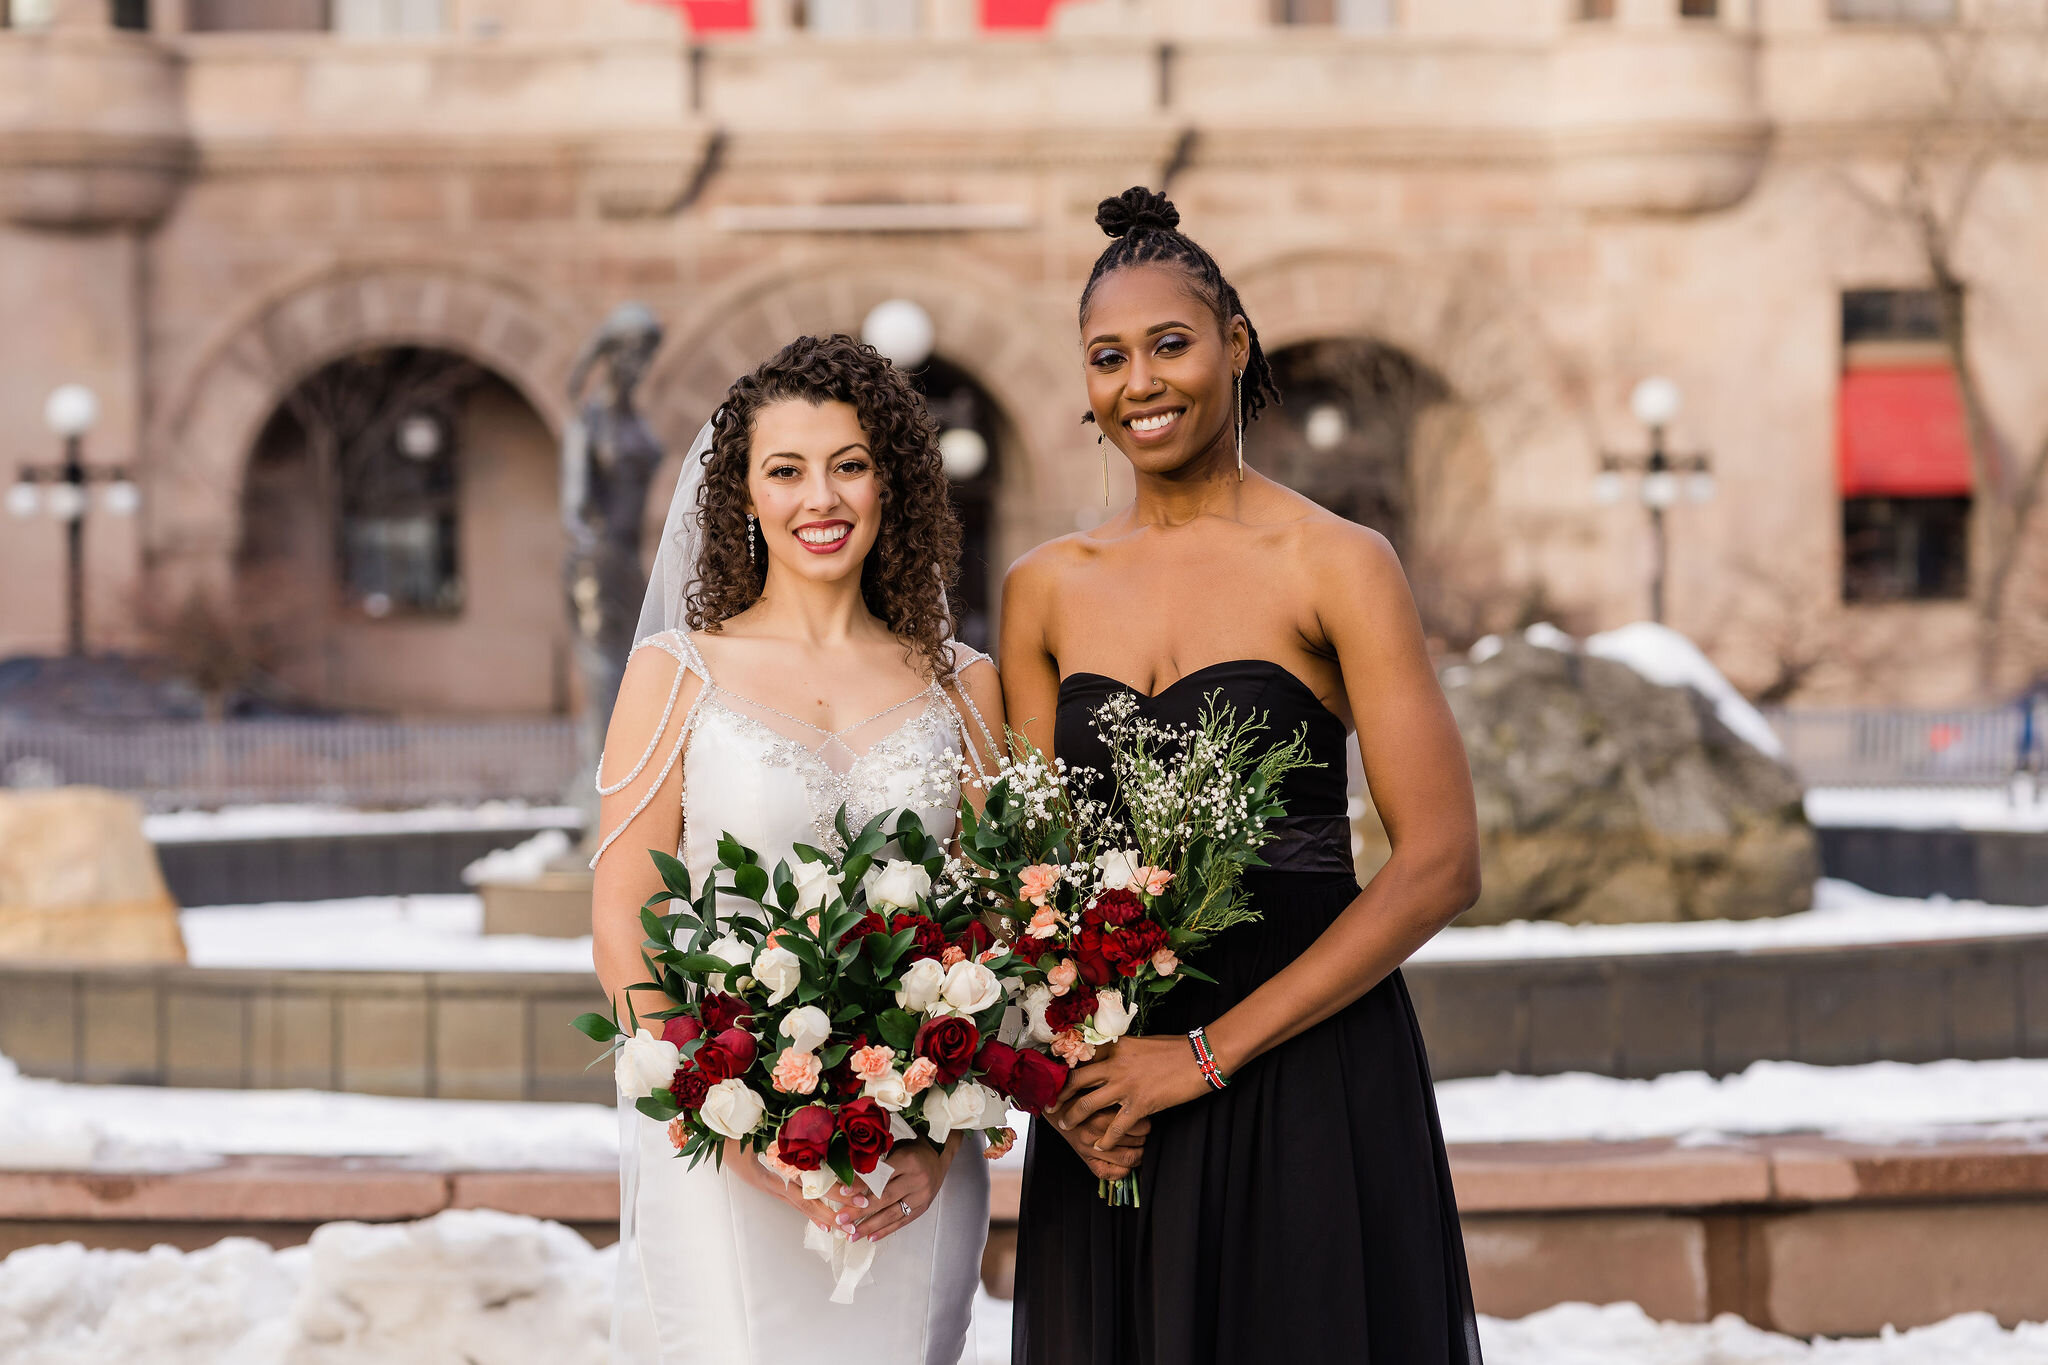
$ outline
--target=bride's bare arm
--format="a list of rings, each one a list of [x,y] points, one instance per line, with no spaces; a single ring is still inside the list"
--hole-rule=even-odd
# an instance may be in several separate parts
[[[593,956],[597,975],[623,1026],[628,1026],[627,986],[648,979],[640,955],[644,935],[638,910],[663,886],[648,849],[674,854],[681,840],[683,765],[679,745],[682,729],[702,683],[661,647],[647,647],[631,655],[608,728],[600,786],[619,784],[639,765],[639,771],[618,790],[602,798],[599,823],[604,836],[615,836],[596,864],[592,906]],[[635,1012],[664,1008],[651,992],[632,992]]]

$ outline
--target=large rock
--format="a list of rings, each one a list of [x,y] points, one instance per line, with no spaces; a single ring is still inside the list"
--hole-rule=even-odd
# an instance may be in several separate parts
[[[1575,923],[1758,918],[1808,910],[1820,868],[1817,839],[1804,816],[1801,785],[1790,769],[1729,728],[1713,702],[1692,686],[1661,686],[1622,662],[1512,638],[1489,658],[1445,671],[1445,688],[1471,762],[1482,838],[1483,893],[1465,924],[1544,918]],[[1369,805],[1360,823],[1361,870],[1370,871],[1386,858],[1385,835]]]
[[[183,962],[186,955],[177,917],[178,910],[165,885],[153,847],[144,836],[140,804],[115,792],[76,786],[40,791],[0,791],[0,959],[42,959],[89,962]]]

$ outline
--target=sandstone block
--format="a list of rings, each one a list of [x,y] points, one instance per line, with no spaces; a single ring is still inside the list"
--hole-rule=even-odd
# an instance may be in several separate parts
[[[142,832],[142,810],[136,801],[111,791],[86,787],[66,787],[52,790],[0,792],[0,958],[132,962],[182,962],[186,958],[175,905],[166,887],[153,849]]]

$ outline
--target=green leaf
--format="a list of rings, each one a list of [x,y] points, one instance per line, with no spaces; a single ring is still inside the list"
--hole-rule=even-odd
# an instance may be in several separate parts
[[[900,1054],[907,1054],[913,1045],[918,1025],[918,1016],[900,1008],[885,1010],[876,1018],[877,1028],[884,1042]]]
[[[800,860],[831,867],[838,861],[830,854],[813,846],[802,843],[792,843],[792,851]]]
[[[673,946],[669,932],[659,916],[651,909],[643,907],[640,912],[640,920],[650,942],[664,948],[669,948]]]
[[[691,878],[687,867],[675,857],[657,850],[649,850],[651,857],[661,874],[665,886],[678,898],[688,899],[691,893]]]
[[[797,899],[797,895],[787,862],[778,859],[771,880],[777,905],[786,913],[793,912]]]
[[[1183,963],[1176,969],[1175,978],[1183,977],[1215,985],[1215,978],[1196,968]]]
[[[833,1152],[828,1159],[828,1164],[843,1184],[858,1188],[865,1188],[861,1184],[848,1156],[840,1156],[836,1150],[843,1141],[835,1135]]]
[[[840,839],[842,846],[850,846],[854,840],[848,826],[846,806],[842,804],[835,813],[834,820],[834,828]]]
[[[607,1042],[622,1036],[623,1032],[614,1020],[596,1013],[587,1013],[577,1017],[572,1023],[573,1027],[598,1042]]]
[[[863,1016],[866,1012],[865,1008],[859,1001],[843,1006],[830,1016],[833,1024],[843,1024]]]
[[[749,863],[734,870],[733,883],[738,894],[757,902],[765,901],[770,882],[767,873],[756,864]]]
[[[847,1055],[851,1049],[850,1043],[833,1043],[822,1049],[819,1055],[822,1065],[828,1069],[837,1066]]]
[[[635,1102],[635,1107],[638,1111],[660,1123],[666,1123],[680,1114],[681,1110],[668,1095],[650,1095],[639,1097]]]

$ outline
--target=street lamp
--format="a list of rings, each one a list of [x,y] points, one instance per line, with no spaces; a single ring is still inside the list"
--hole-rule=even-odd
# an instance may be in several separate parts
[[[912,371],[923,365],[932,353],[935,342],[935,325],[928,312],[912,299],[894,298],[877,305],[866,316],[862,325],[862,339],[872,346],[900,370]]]
[[[83,439],[99,418],[99,401],[94,393],[82,384],[66,384],[51,392],[44,409],[46,425],[63,441],[64,459],[51,465],[22,465],[4,500],[9,513],[23,519],[41,512],[64,524],[67,549],[67,651],[74,656],[84,655],[83,530],[89,507],[89,485],[104,484],[101,507],[111,515],[126,517],[138,511],[140,496],[127,468],[119,465],[88,467],[82,461]]]
[[[1630,396],[1631,413],[1649,430],[1649,450],[1643,454],[1603,453],[1593,488],[1596,501],[1610,505],[1621,502],[1626,493],[1628,473],[1638,475],[1637,498],[1649,515],[1653,546],[1651,618],[1661,624],[1665,618],[1668,541],[1665,512],[1685,497],[1695,502],[1709,501],[1716,492],[1710,457],[1704,453],[1674,455],[1666,450],[1666,430],[1682,407],[1682,396],[1675,382],[1663,377],[1649,377],[1637,384]]]

